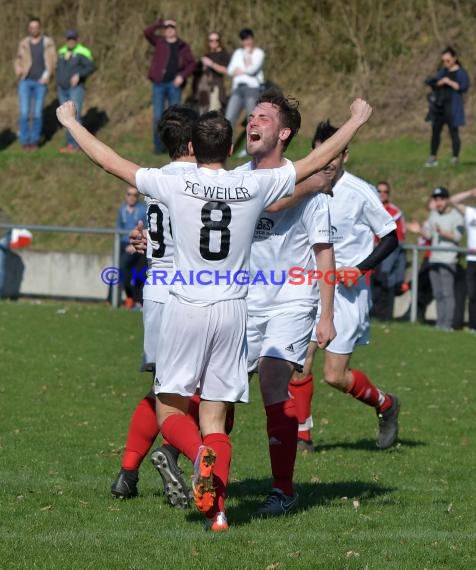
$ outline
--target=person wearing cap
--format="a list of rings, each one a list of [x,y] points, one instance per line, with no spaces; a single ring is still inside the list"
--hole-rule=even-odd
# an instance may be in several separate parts
[[[38,148],[43,124],[43,109],[49,80],[54,72],[56,64],[56,48],[53,40],[47,36],[43,35],[39,18],[31,17],[28,23],[28,36],[22,39],[19,44],[14,64],[15,75],[19,78],[18,91],[20,116],[19,125],[19,139],[24,150],[34,150]]]
[[[58,51],[58,59],[56,69],[56,77],[58,98],[61,104],[71,99],[75,103],[78,120],[80,120],[82,107],[85,94],[85,84],[86,80],[96,69],[91,50],[82,44],[78,42],[79,35],[76,29],[71,28],[67,30],[65,34],[66,42]],[[74,153],[80,150],[73,137],[66,131],[66,146],[59,150],[63,153]]]
[[[457,265],[457,247],[462,238],[464,230],[463,216],[450,204],[450,193],[445,187],[441,186],[434,189],[431,194],[434,201],[435,207],[424,224],[415,228],[424,238],[431,239],[431,246],[434,248],[429,259],[429,273],[433,294],[436,301],[437,317],[436,328],[445,331],[453,330],[453,321],[455,309],[455,292],[454,288]]]
[[[455,194],[449,200],[464,217],[464,221],[467,234],[467,247],[468,251],[466,255],[467,266],[466,267],[466,284],[468,299],[468,328],[471,333],[476,333],[476,207],[465,204],[466,200],[476,198],[476,188]]]
[[[153,120],[153,136],[154,150],[157,154],[165,152],[165,148],[161,142],[158,130],[158,125],[167,102],[168,106],[179,104],[181,100],[181,94],[187,78],[195,71],[196,63],[189,45],[177,36],[177,22],[173,19],[160,19],[144,29],[144,35],[147,40],[154,48],[151,63],[149,68],[148,77],[152,84]],[[162,34],[156,34],[160,30]]]
[[[264,83],[263,68],[265,53],[261,48],[255,46],[254,34],[252,30],[248,28],[243,28],[239,33],[241,43],[241,47],[234,51],[227,70],[228,75],[232,77],[232,92],[228,102],[225,114],[233,128],[241,112],[245,108],[247,117],[253,110],[259,95],[260,87]]]

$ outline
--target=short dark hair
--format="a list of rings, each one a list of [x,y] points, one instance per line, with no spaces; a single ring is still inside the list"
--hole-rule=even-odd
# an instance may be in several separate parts
[[[199,115],[194,109],[186,105],[177,104],[168,107],[162,115],[158,125],[158,131],[162,142],[165,146],[171,159],[175,160],[182,157],[189,156],[189,151],[188,144],[192,139],[192,128]]]
[[[328,139],[335,134],[338,130],[338,128],[334,126],[330,123],[329,119],[325,120],[327,121],[323,121],[318,124],[312,141],[312,148],[315,148],[318,144],[322,143]]]
[[[376,187],[382,185],[386,186],[389,192],[391,191],[390,183],[385,180],[381,180],[377,182]]]
[[[244,28],[240,30],[239,35],[240,39],[242,40],[246,39],[250,37],[254,38],[254,34],[252,30],[249,28]]]
[[[275,86],[264,91],[259,97],[256,104],[269,103],[277,107],[278,107],[281,126],[283,128],[289,128],[291,132],[290,136],[283,142],[284,150],[286,149],[299,130],[301,125],[301,116],[298,109],[299,105],[299,101],[293,98],[285,97],[280,89]]]
[[[211,111],[201,115],[194,125],[192,131],[192,144],[198,164],[224,163],[228,157],[231,148],[233,137],[233,132],[231,124],[222,113],[215,111]]]

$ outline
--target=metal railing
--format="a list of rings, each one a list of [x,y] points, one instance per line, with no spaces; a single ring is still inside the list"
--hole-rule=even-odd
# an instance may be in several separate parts
[[[11,230],[17,228],[26,229],[32,231],[58,233],[69,233],[99,235],[109,235],[113,236],[113,266],[119,269],[120,261],[120,239],[122,235],[127,235],[130,231],[117,229],[103,228],[66,227],[60,226],[47,226],[23,224],[0,223],[0,229]],[[112,288],[112,296],[111,301],[114,308],[119,308],[119,300],[120,288],[116,286]]]
[[[405,251],[412,251],[411,268],[411,294],[410,317],[410,321],[414,324],[417,320],[418,298],[418,283],[419,277],[418,273],[419,267],[419,253],[422,252],[432,251],[445,252],[455,252],[461,254],[467,254],[471,252],[466,248],[456,248],[442,247],[424,246],[416,244],[403,244],[402,247]]]
[[[22,228],[32,231],[66,233],[113,235],[113,266],[118,268],[120,263],[120,237],[129,233],[127,230],[122,230],[106,228],[63,227],[61,226],[46,226],[22,224],[12,224],[0,223],[0,229],[7,229]],[[456,252],[460,254],[468,254],[469,250],[465,248],[450,248],[426,246],[415,244],[402,244],[403,250],[412,252],[411,267],[411,294],[410,321],[414,323],[417,319],[418,295],[418,283],[419,253],[429,251],[447,251]],[[112,306],[116,309],[119,305],[119,287],[113,287],[112,294]]]

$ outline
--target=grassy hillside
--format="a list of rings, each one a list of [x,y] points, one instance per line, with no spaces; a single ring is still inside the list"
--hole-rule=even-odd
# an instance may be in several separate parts
[[[151,120],[150,87],[146,75],[151,53],[142,34],[142,29],[160,15],[176,17],[180,25],[180,35],[190,42],[196,57],[202,55],[207,31],[213,28],[222,31],[225,45],[231,50],[237,45],[237,31],[245,25],[254,28],[259,45],[266,50],[266,76],[300,99],[303,116],[302,138],[291,148],[290,156],[296,156],[308,147],[308,139],[317,120],[330,116],[337,124],[346,116],[348,105],[354,96],[365,95],[376,108],[372,123],[359,136],[350,166],[355,172],[371,180],[383,177],[394,183],[396,200],[410,213],[423,214],[423,205],[431,185],[444,184],[455,190],[461,190],[474,185],[474,100],[470,89],[466,100],[469,126],[463,134],[463,164],[454,170],[444,167],[429,171],[420,168],[428,152],[429,126],[424,120],[426,109],[424,78],[435,70],[441,49],[449,43],[455,45],[471,75],[476,66],[476,53],[469,48],[476,23],[476,6],[470,1],[447,2],[428,0],[387,2],[383,0],[325,1],[297,0],[291,3],[283,0],[234,2],[195,0],[191,3],[141,1],[140,5],[129,1],[44,0],[33,2],[7,2],[3,4],[0,26],[7,48],[0,52],[0,206],[11,220],[20,223],[98,226],[113,226],[122,184],[93,169],[83,156],[59,156],[57,150],[63,143],[63,136],[54,119],[54,84],[50,85],[46,122],[48,140],[38,153],[24,155],[16,142],[17,118],[16,84],[11,65],[19,38],[24,36],[28,14],[38,15],[43,20],[44,29],[60,46],[65,28],[75,25],[80,30],[83,42],[92,48],[99,69],[89,82],[85,110],[88,126],[125,155],[143,164],[156,165],[158,159],[151,154]],[[54,248],[109,249],[109,242],[71,237],[58,239],[44,236],[36,244]],[[442,156],[449,154],[445,132]]]

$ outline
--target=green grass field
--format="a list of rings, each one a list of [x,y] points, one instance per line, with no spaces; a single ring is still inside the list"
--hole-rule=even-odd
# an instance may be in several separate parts
[[[63,569],[234,569],[238,570],[331,569],[472,570],[476,566],[474,428],[476,387],[475,337],[463,332],[441,333],[429,327],[399,323],[373,326],[373,345],[357,350],[353,366],[366,370],[378,385],[400,395],[402,403],[400,444],[384,453],[375,448],[376,418],[372,410],[316,381],[314,404],[318,453],[298,455],[295,478],[302,508],[296,515],[272,520],[251,520],[251,515],[270,488],[264,413],[254,380],[251,405],[238,407],[233,437],[234,451],[227,513],[231,528],[229,533],[214,535],[204,532],[200,514],[171,509],[161,494],[158,476],[147,459],[142,468],[139,499],[121,502],[110,498],[109,487],[118,470],[130,414],[148,388],[149,378],[137,372],[141,351],[141,314],[111,310],[101,305],[19,302],[0,302],[0,568]],[[182,460],[183,468],[189,473],[191,465]]]

